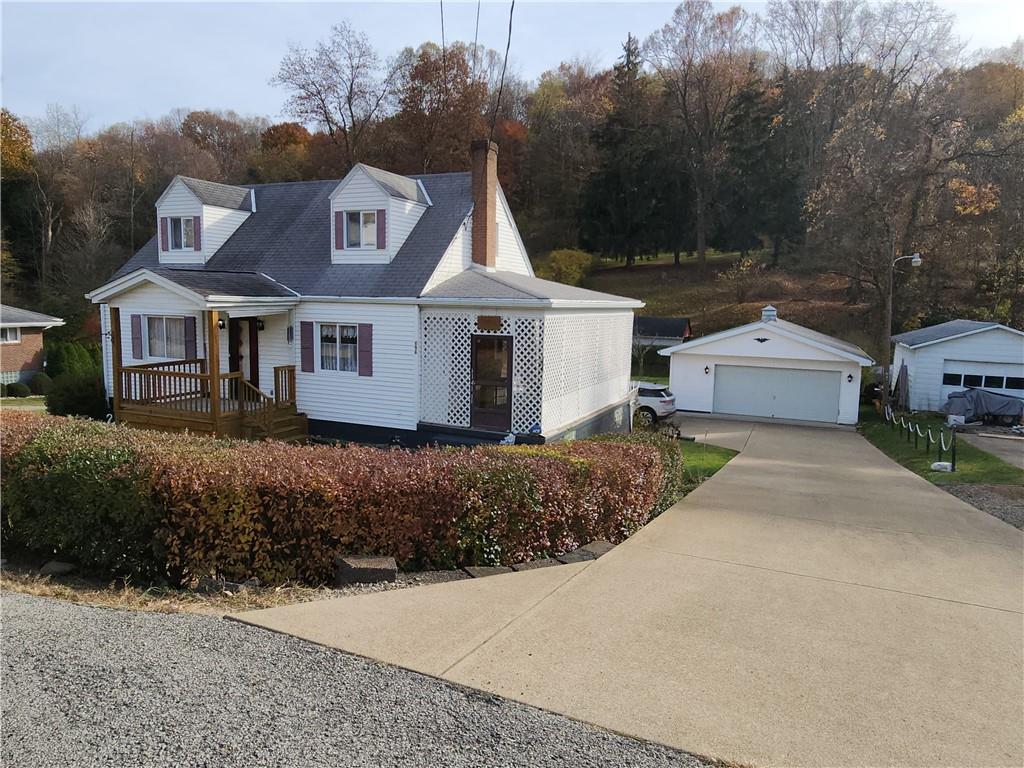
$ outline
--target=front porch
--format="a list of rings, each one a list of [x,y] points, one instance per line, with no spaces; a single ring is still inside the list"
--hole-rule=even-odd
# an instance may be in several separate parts
[[[204,311],[203,318],[206,329],[206,357],[165,361],[124,366],[120,354],[113,354],[113,411],[116,422],[143,428],[167,431],[189,431],[194,433],[248,439],[274,438],[294,442],[304,442],[308,437],[307,417],[297,412],[295,366],[290,364],[272,366],[272,395],[264,391],[241,370],[221,371],[220,328],[224,321],[218,311]],[[111,347],[117,351],[122,351],[120,309],[110,306]]]

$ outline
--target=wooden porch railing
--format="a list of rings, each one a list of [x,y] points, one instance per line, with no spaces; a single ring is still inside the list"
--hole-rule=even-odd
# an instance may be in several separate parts
[[[206,370],[206,361],[201,359],[193,359],[126,367],[120,369],[121,383],[121,405],[158,405],[184,411],[201,412],[209,410],[210,377]]]
[[[274,376],[274,400],[279,404],[283,403],[294,405],[296,401],[295,396],[296,370],[294,365],[286,365],[282,366],[275,366],[273,370]]]

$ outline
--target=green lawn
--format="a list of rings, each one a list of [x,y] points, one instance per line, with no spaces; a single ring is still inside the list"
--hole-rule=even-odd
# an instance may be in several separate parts
[[[957,444],[957,462],[956,471],[952,473],[932,472],[929,465],[938,460],[935,445],[927,455],[923,447],[925,441],[919,438],[919,448],[915,449],[913,439],[908,442],[905,433],[901,435],[899,429],[890,427],[870,406],[864,406],[861,411],[861,421],[860,430],[869,441],[893,459],[908,469],[938,485],[967,484],[1024,484],[1024,470],[1018,469],[996,457],[961,440]],[[937,436],[939,427],[944,424],[944,417],[936,414],[918,414],[913,417],[913,421],[921,426],[921,431],[931,426],[933,435]],[[943,456],[943,460],[949,461],[948,453]],[[945,437],[949,441],[948,429]]]
[[[738,453],[729,449],[704,443],[683,441],[682,445],[684,453],[684,470],[688,482],[695,486],[705,479],[713,475]]]
[[[0,407],[5,408],[10,408],[22,410],[45,411],[45,396],[29,396],[27,397],[4,397],[0,398]]]

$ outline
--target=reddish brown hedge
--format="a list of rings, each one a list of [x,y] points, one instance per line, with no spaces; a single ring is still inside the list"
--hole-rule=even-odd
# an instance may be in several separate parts
[[[4,538],[38,549],[58,549],[101,571],[151,576],[158,573],[178,582],[214,573],[235,580],[256,576],[266,584],[294,580],[316,583],[329,579],[338,553],[389,554],[408,566],[439,567],[463,564],[509,564],[569,550],[598,537],[618,542],[648,521],[667,483],[660,447],[603,440],[539,446],[404,450],[363,447],[292,446],[277,442],[247,443],[143,431],[67,419],[4,413],[0,430],[5,488]]]

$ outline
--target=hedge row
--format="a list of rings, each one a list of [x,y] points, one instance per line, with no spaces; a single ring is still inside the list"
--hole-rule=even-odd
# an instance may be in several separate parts
[[[597,538],[620,542],[664,507],[683,482],[679,445],[653,436],[589,440],[554,445],[405,450],[364,447],[294,446],[276,442],[248,443],[144,431],[79,420],[10,412],[2,415],[0,459],[4,478],[2,533],[5,541],[37,551],[57,552],[98,573],[181,583],[210,574],[238,580],[254,576],[269,584],[295,580],[318,584],[331,577],[334,557],[340,553],[388,554],[407,566],[448,567],[460,564],[510,564],[566,551]]]

